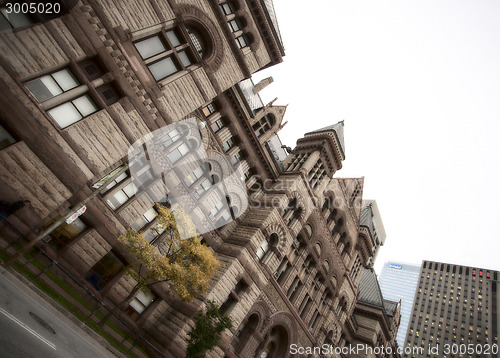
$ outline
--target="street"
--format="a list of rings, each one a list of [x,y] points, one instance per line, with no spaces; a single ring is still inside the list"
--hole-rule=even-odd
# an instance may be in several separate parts
[[[0,357],[5,358],[52,357],[79,357],[83,358],[96,357],[111,358],[116,356],[94,341],[91,337],[62,314],[52,307],[35,293],[2,268],[0,272]]]

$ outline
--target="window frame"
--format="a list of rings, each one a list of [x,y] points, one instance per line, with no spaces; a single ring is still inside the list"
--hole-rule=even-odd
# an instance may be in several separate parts
[[[108,286],[113,282],[116,277],[120,275],[120,272],[123,272],[124,267],[126,267],[127,263],[125,260],[120,257],[116,251],[112,249],[109,251],[96,262],[94,264],[85,274],[85,280],[95,289],[100,292],[104,292]],[[97,282],[92,281],[90,278],[94,276],[94,274],[99,276],[99,272],[95,272],[96,265],[105,265],[101,262],[108,256],[113,257],[118,262],[120,267],[114,270],[109,275],[107,271],[105,275],[101,276]],[[103,280],[102,285],[98,284]]]
[[[200,51],[191,41],[189,34],[186,29],[181,26],[176,26],[169,29],[165,29],[152,35],[133,41],[133,46],[140,58],[144,63],[155,82],[160,82],[181,72],[186,71],[199,62],[198,56],[201,58]],[[157,52],[146,57],[143,56],[138,45],[154,38],[158,38],[164,49],[163,51]],[[157,72],[151,68],[160,62],[170,60],[173,71],[161,72]],[[206,52],[206,49],[201,49],[201,53]],[[168,34],[175,34],[173,37]]]
[[[41,107],[47,115],[54,123],[56,128],[62,130],[82,120],[119,101],[124,95],[112,77],[104,77],[110,73],[96,54],[93,56],[82,60],[75,63],[71,62],[64,66],[51,71],[28,80],[23,83],[26,90]],[[67,88],[65,88],[55,76],[62,72],[66,72],[75,85]],[[57,110],[69,105],[75,116],[73,120],[68,123],[63,122],[67,117],[67,113],[57,114]],[[41,85],[45,86],[44,90],[48,91],[50,95],[37,94],[36,82],[41,80]],[[54,94],[50,93],[51,89],[44,83],[44,78],[49,80],[53,89],[59,89],[58,93]],[[93,75],[89,74],[86,68],[93,65],[96,71]],[[93,81],[101,78],[101,83],[96,87],[92,86]],[[114,95],[108,98],[107,94],[112,93]],[[85,107],[89,110],[84,111]],[[79,100],[79,104],[75,103]]]

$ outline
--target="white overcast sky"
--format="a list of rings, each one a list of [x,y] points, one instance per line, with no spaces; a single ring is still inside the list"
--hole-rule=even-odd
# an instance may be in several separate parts
[[[290,121],[279,134],[283,143],[292,147],[304,133],[345,119],[346,159],[336,177],[365,177],[364,198],[377,200],[387,234],[386,244],[381,250],[375,266],[378,272],[385,261],[394,260],[418,264],[424,259],[500,270],[500,240],[498,226],[500,222],[500,194],[498,180],[500,163],[500,0],[341,1],[312,0],[306,3],[298,0],[274,0],[286,52],[284,63],[253,75],[255,82],[271,74],[275,82],[260,93],[265,103],[278,96],[277,104],[290,104],[284,119]]]

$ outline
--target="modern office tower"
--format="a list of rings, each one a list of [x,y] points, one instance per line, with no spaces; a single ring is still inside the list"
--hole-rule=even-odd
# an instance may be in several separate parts
[[[405,349],[413,349],[404,357],[498,357],[498,294],[499,272],[491,270],[429,261],[423,261],[414,300],[411,318],[407,333],[405,344]],[[416,352],[414,348],[422,348],[424,352]]]
[[[405,338],[411,312],[413,305],[413,301],[420,271],[420,266],[391,261],[384,264],[379,280],[380,287],[384,297],[391,300],[401,302],[401,322],[397,337],[397,341],[400,347],[404,347]]]

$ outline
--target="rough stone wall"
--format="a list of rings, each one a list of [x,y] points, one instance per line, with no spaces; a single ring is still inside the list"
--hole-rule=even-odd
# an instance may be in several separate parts
[[[74,262],[74,269],[77,270],[80,274],[85,275],[93,265],[111,249],[111,245],[95,230],[91,230],[68,248],[64,255],[66,260],[70,262]]]

